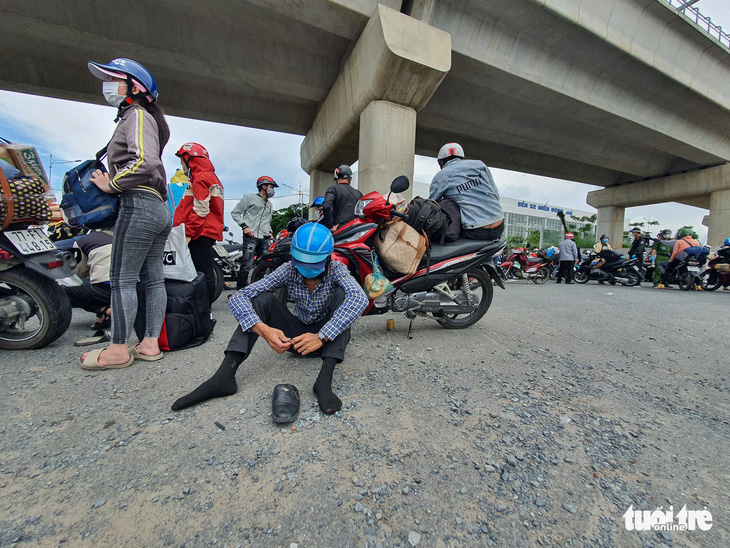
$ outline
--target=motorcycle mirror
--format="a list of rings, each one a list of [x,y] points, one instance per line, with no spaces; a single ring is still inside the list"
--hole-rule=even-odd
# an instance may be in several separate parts
[[[390,191],[386,200],[386,204],[390,204],[389,199],[392,193],[398,193],[403,192],[409,188],[410,184],[408,177],[402,174],[393,180],[390,187]]]

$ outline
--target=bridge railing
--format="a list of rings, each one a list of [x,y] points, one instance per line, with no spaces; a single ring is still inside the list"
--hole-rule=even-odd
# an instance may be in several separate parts
[[[709,17],[706,17],[699,12],[699,10],[691,6],[687,6],[688,0],[656,0],[666,3],[679,10],[682,15],[693,22],[702,29],[707,31],[712,37],[717,39],[724,46],[730,48],[730,35],[722,30],[722,27],[713,23]]]

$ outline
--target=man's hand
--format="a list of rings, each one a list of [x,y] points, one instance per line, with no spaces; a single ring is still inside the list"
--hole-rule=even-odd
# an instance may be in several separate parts
[[[292,339],[288,338],[281,330],[273,328],[261,322],[252,327],[252,331],[266,340],[272,349],[281,355],[290,348],[292,343]]]
[[[299,354],[306,355],[322,348],[323,344],[319,338],[317,333],[305,333],[291,339],[295,349]]]
[[[339,229],[339,224],[335,225],[330,229],[330,232],[334,233],[335,232]]]

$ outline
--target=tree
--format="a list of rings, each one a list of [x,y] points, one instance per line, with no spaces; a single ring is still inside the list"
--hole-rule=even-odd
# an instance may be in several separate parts
[[[272,233],[274,236],[285,227],[291,219],[298,216],[306,219],[308,211],[308,204],[299,203],[274,211],[272,215],[271,225]]]
[[[505,243],[507,248],[512,249],[517,247],[521,247],[525,240],[521,237],[512,235],[506,237]]]
[[[531,249],[539,247],[540,243],[540,230],[533,230],[529,232],[527,239],[527,247]]]

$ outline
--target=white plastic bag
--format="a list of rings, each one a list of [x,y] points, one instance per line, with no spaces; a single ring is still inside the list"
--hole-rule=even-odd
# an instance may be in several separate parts
[[[196,278],[197,273],[187,244],[184,223],[172,228],[172,229],[167,239],[164,250],[163,261],[163,272],[165,278],[190,282]]]

